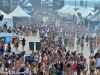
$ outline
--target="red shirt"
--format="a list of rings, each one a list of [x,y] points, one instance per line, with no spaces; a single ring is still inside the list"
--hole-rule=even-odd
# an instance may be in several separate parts
[[[77,63],[74,63],[73,66],[73,71],[76,72],[77,72]]]

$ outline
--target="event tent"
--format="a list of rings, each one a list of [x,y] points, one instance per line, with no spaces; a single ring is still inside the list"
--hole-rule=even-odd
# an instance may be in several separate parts
[[[13,28],[13,20],[12,16],[9,15],[0,10],[2,15],[4,15],[3,19],[0,23],[1,28],[7,21],[7,26]]]
[[[100,10],[92,16],[86,19],[88,20],[98,22],[96,21],[100,22]]]
[[[76,11],[72,8],[74,7],[68,7],[66,10],[61,12],[60,16],[65,17],[67,17],[67,19],[71,19],[75,12]]]
[[[81,14],[83,18],[88,16],[90,14],[94,15],[92,14],[94,14],[91,9],[87,8],[85,8],[83,12]]]
[[[32,6],[32,5],[33,4],[29,3],[25,6],[29,7]]]
[[[78,12],[79,14],[83,9],[81,6],[75,13],[76,16]]]
[[[31,17],[31,16],[27,14],[23,11],[19,5],[18,5],[16,9],[11,13],[8,15],[11,15],[13,17]]]
[[[61,12],[65,10],[70,6],[66,5],[65,6],[58,10],[57,12]]]
[[[85,18],[89,17],[94,14],[92,10],[89,8],[79,8],[75,13],[75,14],[77,18],[78,23],[79,22],[84,21],[84,17]],[[77,14],[80,13],[82,17],[80,20],[80,18]],[[90,14],[91,14],[91,15],[90,16]]]
[[[1,10],[0,11],[1,15],[3,15],[5,19],[6,18],[11,18],[13,17],[5,13]]]
[[[74,11],[73,7],[69,6],[71,7],[69,7],[65,10],[60,12],[63,14],[69,14],[73,15],[75,13],[75,9]]]

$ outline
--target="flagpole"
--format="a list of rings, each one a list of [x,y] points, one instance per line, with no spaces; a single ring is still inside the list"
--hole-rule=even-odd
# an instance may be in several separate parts
[[[75,1],[75,12],[76,10],[76,0]]]

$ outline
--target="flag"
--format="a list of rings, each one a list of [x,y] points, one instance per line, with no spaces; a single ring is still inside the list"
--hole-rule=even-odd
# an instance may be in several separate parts
[[[84,5],[84,4],[83,0],[80,0],[80,7],[83,7]]]
[[[76,10],[76,0],[75,1],[75,12]]]
[[[6,36],[5,39],[5,43],[10,43],[11,41],[11,37],[10,36]]]
[[[53,9],[57,10],[62,8],[64,5],[64,0],[53,0]]]
[[[87,0],[85,3],[85,8],[87,8]]]

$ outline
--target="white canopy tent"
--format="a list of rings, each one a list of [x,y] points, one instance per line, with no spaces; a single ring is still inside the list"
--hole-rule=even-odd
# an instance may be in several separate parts
[[[80,17],[76,14],[80,13],[82,17],[83,18],[87,18],[85,17],[89,16],[89,14],[93,15],[94,14],[92,10],[89,8],[81,8],[83,7],[79,8],[75,13],[75,16],[77,16],[77,21],[80,22]]]
[[[80,7],[75,13],[76,17],[77,15],[77,13],[82,13],[84,10],[84,8]]]
[[[81,17],[87,17],[91,12],[92,16],[94,14],[90,8],[81,8],[75,12],[75,15],[78,16],[77,13],[79,13],[83,16]]]
[[[57,11],[59,16],[60,14],[61,16],[61,12],[66,10],[69,6],[65,5],[65,6],[61,8],[61,9]]]
[[[90,8],[85,8],[81,13],[82,17],[84,18],[88,16],[90,14],[94,15],[92,14],[94,14]]]
[[[58,10],[57,12],[60,12],[65,10],[70,6],[66,5],[65,6]]]
[[[29,17],[30,19],[31,16],[27,14],[23,11],[19,5],[18,5],[16,9],[11,13],[9,15],[13,17]]]
[[[32,5],[33,4],[29,3],[26,5],[27,7],[32,6]]]
[[[0,21],[0,26],[2,27],[7,21],[7,26],[13,28],[13,20],[12,16],[9,15],[0,10],[2,15],[4,15],[3,19],[4,20]]]
[[[71,7],[69,7],[65,10],[60,12],[63,14],[74,14],[75,13],[75,9],[74,11],[73,7],[69,6]]]
[[[69,7],[64,11],[62,11],[60,16],[64,17],[68,17],[66,18],[70,19],[72,18],[72,15],[74,15],[75,11],[73,7]]]
[[[100,22],[100,10],[97,12],[92,16],[86,19],[88,20],[96,22],[98,22],[96,21]]]

